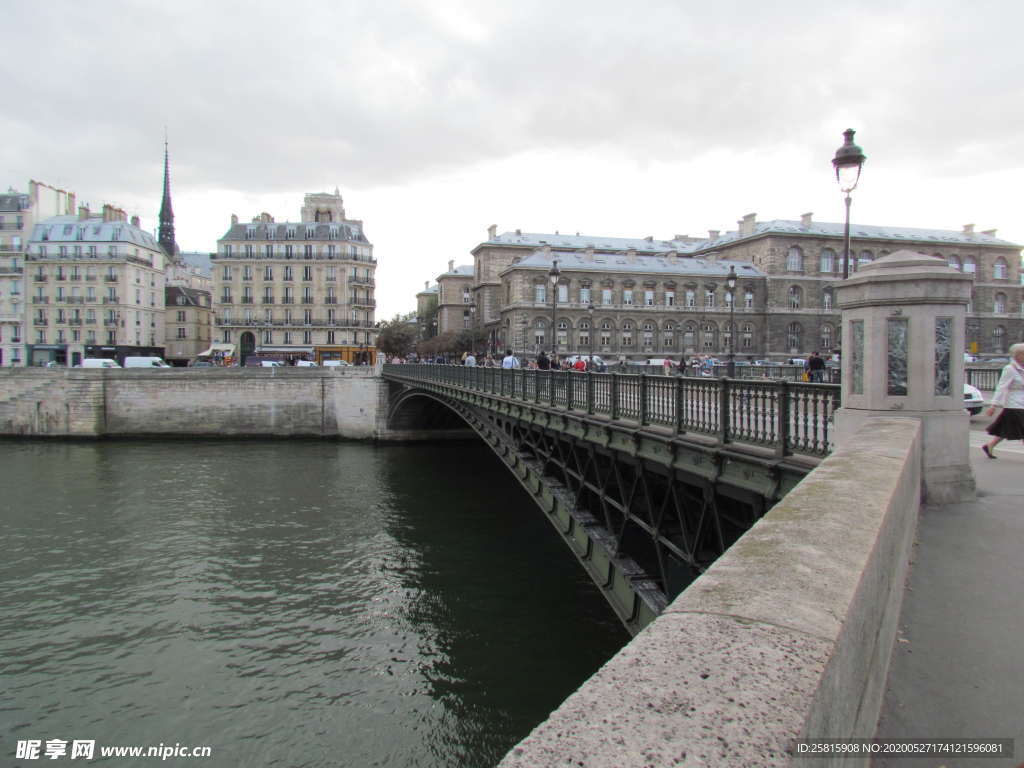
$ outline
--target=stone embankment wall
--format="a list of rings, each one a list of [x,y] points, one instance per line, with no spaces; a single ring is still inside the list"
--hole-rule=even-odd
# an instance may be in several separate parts
[[[314,436],[359,439],[392,439],[415,436],[389,434],[386,428],[388,385],[369,368],[339,369],[269,368],[245,369],[189,369],[133,370],[75,369],[69,370],[0,368],[0,435],[71,437],[134,436]]]
[[[921,495],[921,427],[917,419],[873,419],[807,477],[688,588],[656,619],[505,757],[499,768],[584,765],[588,768],[646,766],[800,766],[809,762],[789,751],[794,740],[809,738],[871,738],[875,733],[898,619]],[[816,765],[868,765],[868,758],[830,757],[811,760]]]

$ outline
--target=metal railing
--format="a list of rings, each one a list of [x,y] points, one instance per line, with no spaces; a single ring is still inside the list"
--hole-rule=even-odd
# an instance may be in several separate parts
[[[965,368],[965,379],[966,383],[982,390],[995,392],[1002,370],[1002,366],[994,368]]]
[[[779,457],[796,454],[824,457],[833,449],[833,414],[840,406],[840,386],[832,384],[793,382],[782,379],[738,379],[610,373],[606,374],[439,365],[385,364],[384,374],[409,381],[440,384],[545,406],[605,416],[614,421],[669,428],[675,434],[695,433],[715,437],[722,443],[743,443],[773,448]]]

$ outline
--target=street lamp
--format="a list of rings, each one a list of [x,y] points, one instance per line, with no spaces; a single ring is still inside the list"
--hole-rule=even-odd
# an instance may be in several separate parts
[[[590,337],[590,364],[589,368],[592,370],[596,368],[594,358],[594,351],[596,330],[595,325],[595,306],[591,301],[587,308],[589,315]]]
[[[730,270],[726,278],[726,287],[729,298],[729,320],[730,326],[727,374],[729,378],[735,378],[735,357],[734,353],[735,345],[735,326],[734,321],[735,291],[737,283],[737,276],[734,265],[730,265]]]
[[[850,249],[850,212],[851,198],[850,193],[856,188],[866,157],[859,146],[853,143],[853,138],[855,133],[854,129],[847,129],[844,133],[844,143],[836,152],[832,161],[840,188],[845,195],[845,206],[846,214],[844,236],[843,280],[847,279],[849,275]]]
[[[557,293],[557,287],[560,276],[557,258],[554,262],[548,274],[549,281],[551,285],[552,295],[552,319],[551,330],[552,338],[551,340],[553,357],[557,348],[556,339],[556,331]]]

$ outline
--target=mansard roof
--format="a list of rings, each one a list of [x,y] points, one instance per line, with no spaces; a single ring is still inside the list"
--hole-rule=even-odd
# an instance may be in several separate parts
[[[0,194],[0,212],[19,212],[29,207],[29,196],[24,193],[9,192]]]
[[[659,240],[651,238],[627,238],[586,235],[574,235],[539,233],[526,233],[518,232],[506,232],[486,241],[480,245],[503,245],[539,248],[544,246],[585,249],[592,248],[596,250],[623,251],[633,250],[654,253],[673,250],[680,251],[693,248],[695,244],[702,242],[697,238],[681,238],[669,240]]]
[[[31,235],[31,242],[83,243],[96,242],[129,243],[154,249],[160,248],[157,241],[150,233],[125,221],[118,219],[105,221],[99,217],[80,218],[74,215],[65,215],[48,218],[36,224]],[[114,229],[118,230],[116,238]],[[80,230],[81,237],[77,236]]]
[[[474,277],[474,265],[459,265],[454,268],[454,270],[444,272],[437,278],[440,279],[446,277]]]
[[[1021,247],[1013,243],[982,232],[978,232],[870,225],[851,223],[851,238],[885,240],[896,242],[930,242],[947,245]],[[843,239],[844,233],[844,223],[813,222],[806,226],[801,221],[785,220],[754,222],[752,234],[741,234],[737,231],[730,231],[713,240],[706,240],[693,250],[702,251],[727,245],[737,241],[770,234],[827,237]]]
[[[552,250],[549,255],[542,250],[536,250],[513,263],[502,273],[518,268],[550,270],[553,260],[557,258],[561,272],[576,271],[671,275],[681,278],[689,276],[724,278],[733,265],[739,278],[758,278],[766,275],[748,261],[683,257],[671,258],[665,254],[651,255],[638,254],[632,259],[622,253],[607,253],[595,252],[591,260],[584,251]]]
[[[338,231],[338,239],[369,244],[360,222],[348,220],[331,223],[299,222],[260,222],[240,223],[231,225],[221,240],[271,240],[276,241],[305,240],[307,229],[313,229],[315,240],[329,240],[332,229]],[[295,236],[290,238],[285,236],[289,229],[295,231]],[[254,232],[251,237],[246,236],[249,231]],[[273,239],[268,235],[271,230],[274,235]]]

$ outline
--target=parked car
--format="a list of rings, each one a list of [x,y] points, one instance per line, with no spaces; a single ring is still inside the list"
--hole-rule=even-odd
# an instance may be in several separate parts
[[[964,406],[972,416],[981,413],[984,407],[984,400],[981,392],[975,387],[966,383],[964,386]]]
[[[296,367],[318,367],[316,362],[305,360],[298,360],[295,364]]]
[[[86,358],[82,360],[81,367],[84,368],[121,368],[122,366],[115,360],[103,358]]]
[[[321,363],[323,367],[351,367],[351,363],[344,360],[325,360]]]

